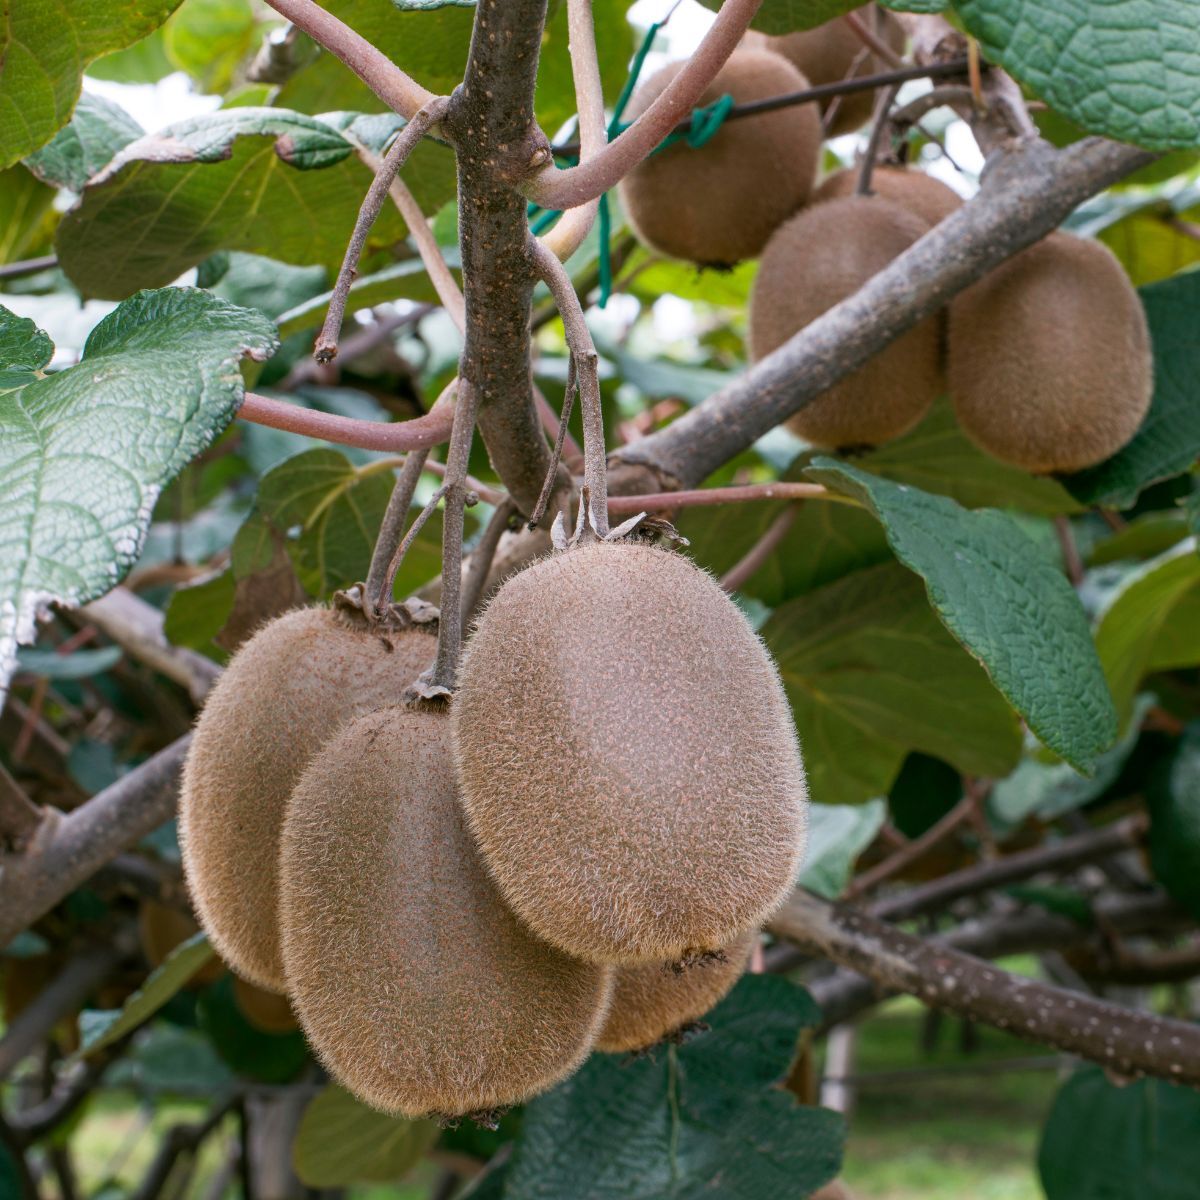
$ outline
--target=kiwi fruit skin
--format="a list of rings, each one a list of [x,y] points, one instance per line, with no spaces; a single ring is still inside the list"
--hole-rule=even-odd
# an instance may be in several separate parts
[[[748,328],[750,355],[756,361],[771,353],[821,314],[852,294],[928,231],[928,225],[910,212],[880,197],[852,196],[811,206],[780,227],[767,246],[751,292]],[[878,445],[909,431],[920,421],[944,387],[941,320],[934,315],[900,336],[865,364],[838,382],[789,419],[786,427],[818,447],[834,449]]]
[[[604,1020],[611,994],[612,971],[573,959],[534,936],[505,906],[471,844],[455,784],[447,714],[394,707],[355,720],[313,759],[293,792],[281,846],[281,928],[292,1003],[311,1044],[332,1075],[362,1100],[388,1113],[456,1115],[518,1103],[563,1079],[586,1057]]]
[[[253,984],[234,976],[234,997],[237,1008],[249,1024],[260,1032],[271,1034],[285,1034],[299,1030],[299,1025],[289,1000],[279,993],[260,988]]]
[[[592,543],[544,558],[506,582],[486,609],[466,650],[453,715],[456,759],[466,812],[482,855],[510,906],[535,932],[572,955],[615,965],[670,962],[721,949],[738,934],[760,923],[788,895],[806,840],[807,792],[791,711],[772,660],[743,615],[712,578],[683,557],[639,542]]]
[[[812,29],[766,38],[766,43],[772,51],[787,59],[816,86],[838,82],[850,77],[855,61],[862,55],[861,63],[852,73],[855,79],[885,70],[870,53],[863,55],[864,44],[845,21],[839,17]],[[838,136],[859,129],[872,115],[876,91],[864,91],[841,96],[828,131],[828,136]],[[903,53],[907,39],[902,23],[891,13],[870,4],[853,11],[868,28],[874,30],[898,55]],[[833,99],[822,103],[822,114],[829,112]]]
[[[619,185],[620,201],[639,239],[664,254],[706,266],[727,266],[757,256],[778,224],[809,200],[815,181],[821,142],[820,122],[814,105],[800,105],[763,115],[739,119],[724,126],[699,149],[680,142],[656,153],[637,165]],[[806,88],[809,82],[785,60],[767,51],[740,48],[732,54],[698,102],[702,107],[729,93],[736,103],[746,103]],[[681,70],[684,63],[673,63],[651,76],[634,94],[627,115],[631,121],[654,101]]]
[[[345,720],[398,701],[404,690],[432,661],[436,643],[422,626],[387,634],[366,631],[329,608],[308,608],[293,611],[268,623],[238,650],[212,691],[200,715],[184,767],[179,814],[180,837],[186,877],[200,919],[220,956],[242,977],[268,990],[286,990],[277,921],[277,855],[286,802],[307,761]]]
[[[152,968],[160,966],[174,949],[200,931],[200,926],[190,917],[177,909],[153,900],[145,900],[140,905],[138,917],[139,940],[147,960]],[[186,986],[190,989],[197,989],[214,982],[225,973],[225,964],[218,958],[213,958],[190,977]]]
[[[876,195],[910,212],[932,227],[963,205],[963,199],[954,190],[939,180],[917,169],[880,165],[873,168],[870,180],[871,194]],[[847,168],[836,172],[823,181],[813,196],[813,204],[854,196],[857,190],[859,171]]]
[[[961,430],[985,452],[1002,461],[1038,474],[1076,471],[1105,460],[1131,440],[1149,409],[1153,388],[1153,355],[1144,308],[1116,258],[1104,244],[1057,231],[1011,258],[955,298],[949,307],[947,380]]]
[[[596,1049],[607,1052],[637,1051],[656,1044],[672,1033],[700,1019],[731,990],[743,973],[758,935],[755,929],[742,935],[722,951],[720,956],[678,969],[667,963],[616,968],[612,1001],[605,1024],[596,1042]]]

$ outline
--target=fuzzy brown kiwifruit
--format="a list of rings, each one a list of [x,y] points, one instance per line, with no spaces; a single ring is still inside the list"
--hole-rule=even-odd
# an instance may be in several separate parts
[[[727,123],[707,142],[696,149],[680,142],[656,153],[635,167],[620,184],[620,202],[641,241],[665,254],[707,266],[727,266],[758,255],[779,222],[808,201],[814,184],[821,140],[820,123],[813,105],[801,105]],[[738,104],[804,89],[808,81],[785,60],[767,51],[736,49],[698,102],[702,107],[729,93]],[[666,89],[685,64],[674,62],[652,76],[634,94],[627,115],[632,120]]]
[[[280,855],[282,945],[293,1006],[313,1047],[333,1075],[363,1101],[389,1113],[458,1115],[518,1103],[569,1074],[589,1052],[607,1011],[613,981],[609,969],[574,960],[538,938],[507,909],[475,852],[458,799],[447,714],[394,707],[360,718],[343,729],[308,765],[289,802]]]
[[[809,207],[780,227],[766,248],[751,294],[749,317],[749,348],[755,361],[766,356],[831,307],[855,292],[868,280],[924,234],[929,227],[916,216],[883,198],[853,196]],[[881,444],[908,431],[919,422],[943,388],[940,321],[932,316],[907,332],[790,418],[787,427],[820,448],[847,448]]]
[[[596,1043],[596,1049],[609,1052],[635,1051],[649,1047],[696,1021],[709,1011],[731,990],[743,973],[758,935],[756,930],[745,933],[716,955],[682,967],[672,964],[652,964],[616,968],[613,995],[607,1018]]]
[[[265,990],[234,975],[233,986],[236,1006],[248,1023],[261,1032],[273,1034],[282,1034],[296,1031],[300,1027],[289,998],[276,992]]]
[[[838,82],[848,78],[859,78],[886,70],[887,66],[878,62],[847,22],[838,17],[815,28],[764,39],[770,49],[788,60],[816,86]],[[828,131],[830,137],[858,130],[871,116],[876,96],[876,91],[869,90],[838,96]],[[870,3],[854,11],[856,16],[897,54],[902,54],[906,44],[906,33],[895,15]],[[834,106],[833,98],[821,105],[823,116]]]
[[[152,968],[160,966],[175,948],[199,932],[200,927],[192,918],[177,909],[152,900],[145,900],[140,906],[138,920],[139,937],[145,957]],[[215,957],[189,978],[187,987],[194,989],[216,982],[226,970],[225,965],[219,958]]]
[[[592,542],[543,559],[505,582],[486,609],[468,646],[452,713],[456,758],[468,819],[487,866],[513,910],[541,936],[582,959],[620,964],[675,962],[720,949],[769,914],[788,893],[805,843],[807,790],[791,713],[774,664],[742,613],[712,578],[682,556],[643,544]]]
[[[1069,472],[1093,465],[1111,456],[1131,439],[1148,411],[1153,389],[1153,358],[1145,313],[1137,294],[1115,257],[1102,243],[1056,232],[1005,262],[950,303],[947,382],[962,432],[993,457],[1035,473]]]
[[[951,188],[939,180],[917,169],[882,165],[873,167],[870,179],[871,193],[891,202],[912,213],[930,226],[935,225],[963,205],[963,199]],[[822,183],[813,196],[813,204],[854,196],[858,185],[859,171],[853,167],[835,172]]]
[[[286,801],[308,760],[344,721],[398,701],[404,690],[432,661],[435,643],[422,626],[391,633],[370,632],[331,609],[309,607],[273,619],[238,651],[205,702],[185,764],[179,818],[185,870],[198,915],[220,956],[239,974],[263,988],[285,990],[277,921],[277,854]]]

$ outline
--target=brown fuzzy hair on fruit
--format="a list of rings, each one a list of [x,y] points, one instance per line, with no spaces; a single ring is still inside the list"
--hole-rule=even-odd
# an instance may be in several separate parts
[[[866,48],[849,24],[839,17],[811,29],[764,39],[770,49],[788,60],[816,86],[867,76],[885,69]],[[877,92],[869,90],[839,96],[827,132],[830,137],[858,130],[871,116]],[[855,15],[898,54],[903,53],[906,43],[905,29],[894,14],[870,4],[855,10]],[[832,99],[822,103],[822,115],[829,113],[834,103]]]
[[[477,857],[465,824],[454,779],[448,716],[396,707],[377,712],[351,723],[309,763],[289,805],[280,855],[283,947],[293,1005],[314,1049],[334,1076],[363,1101],[389,1113],[458,1115],[517,1103],[547,1088],[574,1070],[590,1050],[607,1010],[613,984],[610,970],[572,959],[536,937],[507,909]]]
[[[288,998],[276,992],[266,990],[235,976],[233,981],[235,1002],[238,1009],[249,1024],[261,1032],[273,1034],[285,1034],[299,1030],[299,1024]]]
[[[200,931],[200,926],[191,917],[177,909],[152,900],[144,900],[140,906],[138,917],[139,938],[147,961],[153,969],[160,966],[174,949]],[[225,973],[225,963],[215,957],[190,977],[186,986],[192,990],[215,982]]]
[[[954,190],[939,180],[917,169],[880,165],[873,168],[870,179],[871,193],[895,204],[913,214],[932,227],[962,206],[963,200]],[[858,170],[849,168],[835,172],[820,185],[813,197],[814,204],[830,200],[842,199],[856,194],[859,176]]]
[[[594,542],[546,557],[507,581],[490,602],[467,649],[452,714],[456,759],[468,819],[487,866],[513,910],[539,935],[577,957],[620,965],[677,961],[722,948],[745,929],[759,924],[788,894],[805,842],[807,803],[805,780],[790,709],[772,660],[739,609],[713,579],[683,556],[643,544]]]
[[[635,167],[620,184],[620,201],[639,239],[660,252],[704,266],[727,266],[758,255],[777,225],[809,200],[814,184],[821,142],[820,124],[814,105],[801,105],[727,123],[704,145],[693,149],[682,141],[654,154]],[[736,49],[698,102],[703,107],[730,93],[735,103],[745,103],[804,89],[809,83],[789,62],[767,51]],[[652,76],[635,91],[627,116],[632,120],[660,95],[684,66],[674,62]]]
[[[927,225],[911,213],[880,197],[853,196],[812,206],[781,226],[766,248],[751,294],[749,317],[749,347],[755,361],[766,356],[831,307],[851,295],[927,231]],[[919,422],[943,388],[940,321],[932,316],[907,332],[788,420],[787,427],[818,447],[846,448],[880,444],[907,432]]]
[[[185,764],[180,803],[180,834],[186,875],[199,917],[220,956],[240,975],[262,987],[283,992],[285,984],[277,924],[277,855],[286,802],[307,761],[345,720],[398,701],[406,687],[431,663],[435,642],[421,626],[392,633],[370,632],[329,608],[296,609],[270,622],[238,650],[205,702]]]
[[[758,935],[756,931],[749,931],[730,944],[717,956],[678,969],[670,964],[653,964],[616,969],[613,997],[606,1021],[596,1042],[596,1049],[608,1052],[637,1051],[651,1046],[702,1017],[728,993],[742,975]]]
[[[1101,243],[1055,232],[1007,261],[953,300],[949,308],[948,377],[951,396],[962,431],[992,457],[1035,473],[1070,472],[1096,464],[1111,456],[1131,439],[1148,411],[1153,389],[1153,356],[1145,314],[1140,300],[1114,255]]]

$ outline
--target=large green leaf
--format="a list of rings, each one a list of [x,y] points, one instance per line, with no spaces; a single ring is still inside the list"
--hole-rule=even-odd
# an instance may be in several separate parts
[[[4,7],[4,20],[0,30],[0,167],[9,166],[44,144],[67,122],[80,94],[82,74],[87,64],[104,54],[129,46],[162,24],[178,5],[180,0],[145,0],[115,4],[110,0],[12,0]]]
[[[83,93],[69,123],[59,131],[52,140],[25,160],[27,168],[46,183],[78,192],[125,147],[143,136],[143,128],[122,108],[113,102],[90,93]]]
[[[21,164],[0,172],[0,262],[9,263],[24,257],[37,237],[49,212],[55,196],[54,189],[41,182]]]
[[[198,1024],[208,1036],[221,1059],[241,1075],[269,1084],[283,1084],[292,1081],[309,1064],[309,1053],[304,1035],[297,1031],[274,1033],[265,1032],[250,1023],[239,1006],[232,976],[227,973],[201,993],[197,1005]]]
[[[86,1056],[112,1044],[131,1033],[151,1017],[188,983],[190,979],[213,958],[214,952],[205,934],[197,933],[174,948],[162,963],[147,978],[143,985],[131,994],[119,1010],[86,1013],[82,1026],[82,1040],[77,1056]]]
[[[819,26],[860,6],[861,0],[764,0],[752,22],[753,28],[767,34],[778,35]],[[715,11],[721,8],[722,0],[700,0],[705,6]]]
[[[917,749],[944,759],[967,773],[988,776],[1006,775],[1020,756],[1021,736],[1016,718],[980,668],[947,633],[931,611],[919,579],[895,562],[863,569],[777,608],[761,631],[777,661],[799,731],[812,797],[820,804],[855,804],[887,793],[909,750]]]
[[[1190,538],[1128,574],[1102,615],[1096,637],[1097,648],[1122,720],[1127,716],[1141,678],[1149,671],[1191,666],[1200,663],[1200,557],[1196,552],[1196,539]]]
[[[320,1092],[306,1107],[292,1146],[292,1163],[298,1177],[309,1188],[343,1188],[351,1184],[396,1183],[415,1166],[439,1135],[437,1125],[430,1121],[412,1121],[390,1116],[368,1107],[336,1084]]]
[[[13,390],[0,395],[0,563],[0,688],[7,682],[18,642],[32,641],[37,613],[51,602],[79,605],[114,587],[138,557],[154,503],[163,487],[226,426],[242,400],[241,358],[265,359],[275,347],[274,328],[265,317],[192,288],[140,293],[117,308],[90,333],[80,364],[43,378],[37,372],[49,359],[50,341],[31,324],[0,308],[0,375]]]
[[[955,0],[955,7],[969,31],[979,39],[986,55],[1009,70],[1053,107],[1088,130],[1158,150],[1193,147],[1200,144],[1200,47],[1195,36],[1196,9],[1190,0],[1057,0],[1053,3],[1031,3],[1026,0]]]
[[[1200,344],[1195,335],[1194,313],[1200,305],[1200,272],[1189,273],[1140,289],[1154,348],[1155,387],[1151,408],[1136,435],[1122,450],[1101,464],[1065,478],[1063,482],[1076,498],[1086,505],[1100,504],[1123,508],[1133,504],[1142,488],[1187,470],[1200,455]]]
[[[251,0],[185,0],[163,28],[164,50],[172,64],[185,72],[206,92],[221,92],[228,87],[237,68],[255,47],[260,32]]]
[[[1158,765],[1157,775],[1149,791],[1149,804],[1152,820],[1148,841],[1154,875],[1174,899],[1200,919],[1200,723],[1193,722],[1185,731],[1171,756]]]
[[[860,806],[815,804],[810,807],[807,846],[804,864],[796,882],[800,886],[829,899],[836,899],[846,887],[852,874],[856,859],[871,844],[887,816],[887,803],[877,798]]]
[[[932,606],[943,623],[986,670],[995,685],[1045,744],[1081,771],[1090,771],[1100,753],[1116,740],[1117,719],[1082,607],[1067,581],[1009,516],[992,510],[966,510],[952,500],[887,481],[831,459],[818,459],[806,473],[837,491],[859,498],[879,519],[898,558],[924,578]]]
[[[1038,1157],[1039,1174],[1049,1200],[1193,1200],[1200,1171],[1200,1143],[1195,1134],[1200,1125],[1200,1092],[1152,1079],[1118,1085],[1109,1081],[1101,1067],[1087,1066],[1077,1071],[1058,1092],[1045,1127]]]
[[[790,1094],[774,1086],[789,1069],[799,1028],[815,1024],[820,1015],[808,994],[784,979],[761,975],[746,977],[705,1020],[712,1028],[681,1045],[638,1060],[596,1053],[573,1078],[529,1104],[505,1181],[504,1200],[561,1200],[570,1196],[593,1200],[802,1200],[838,1173],[845,1130],[841,1117],[827,1109],[800,1106]]]
[[[401,123],[399,118],[333,114],[320,119],[275,108],[232,108],[184,121],[132,143],[87,188],[59,225],[57,247],[62,267],[84,295],[117,299],[140,287],[168,283],[218,250],[241,250],[337,271],[371,174],[355,153],[356,142],[378,150]],[[454,158],[446,148],[427,141],[416,149],[404,176],[421,203],[434,208],[454,192]],[[404,223],[393,206],[385,206],[368,239],[366,255],[388,248],[403,236]]]

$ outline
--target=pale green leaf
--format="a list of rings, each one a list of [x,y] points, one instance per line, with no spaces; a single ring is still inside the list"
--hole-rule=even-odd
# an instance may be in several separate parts
[[[852,874],[856,859],[871,844],[887,816],[887,803],[880,798],[861,805],[842,805],[812,804],[809,811],[808,838],[804,863],[796,882],[801,887],[829,899],[836,899],[844,890]]]
[[[107,99],[85,92],[80,98],[70,122],[59,131],[52,140],[25,160],[26,167],[46,183],[78,192],[126,146],[143,136],[143,130],[123,108]]]
[[[860,6],[862,0],[764,0],[752,22],[752,28],[767,34],[778,35],[816,27]],[[722,0],[700,0],[705,6],[715,11],[720,9]]]

